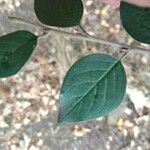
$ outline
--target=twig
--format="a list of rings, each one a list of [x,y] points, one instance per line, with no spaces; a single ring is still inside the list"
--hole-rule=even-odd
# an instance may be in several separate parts
[[[48,31],[47,34],[45,34],[38,37],[44,37],[44,36],[49,34],[50,33],[58,34],[66,36],[73,38],[80,39],[88,41],[100,43],[105,45],[114,46],[120,48],[124,47],[128,49],[129,51],[134,50],[134,51],[149,52],[150,54],[150,50],[148,49],[141,48],[137,47],[135,47],[121,43],[114,42],[104,39],[100,38],[90,35],[86,32],[82,26],[77,26],[85,33],[83,34],[76,34],[65,31],[60,30],[55,28],[46,26],[35,22],[29,21],[21,18],[13,17],[9,17],[11,16],[7,17],[12,21],[16,23],[23,23],[37,27],[41,28],[44,31]]]
[[[26,19],[16,17],[8,16],[8,19],[13,22],[16,23],[26,24],[31,26],[38,27],[42,29],[44,28],[44,26],[36,22],[28,21],[30,20],[24,20]]]
[[[80,30],[81,30],[83,34],[87,36],[91,36],[84,28],[82,25],[80,25],[78,26]]]

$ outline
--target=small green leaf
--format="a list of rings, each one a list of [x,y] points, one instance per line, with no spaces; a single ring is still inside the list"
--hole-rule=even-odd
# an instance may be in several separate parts
[[[150,44],[150,8],[144,8],[140,7],[130,4],[129,4],[125,2],[121,2],[120,11],[121,20],[124,28],[132,37],[138,41],[143,43]]]
[[[17,31],[0,37],[0,77],[2,78],[11,76],[17,73],[23,66],[27,61],[28,60],[37,44],[37,36],[27,31]]]
[[[61,27],[70,27],[75,26],[79,24],[83,14],[83,4],[81,0],[35,0],[34,7],[34,8],[36,15],[41,22],[47,25]]]
[[[101,54],[93,54],[82,58],[73,65],[66,75],[62,87],[60,95],[60,109],[58,118],[58,122],[77,122],[84,121],[97,118],[98,117],[103,116],[107,114],[114,109],[120,104],[123,99],[126,89],[126,77],[123,66],[119,60],[109,55]]]

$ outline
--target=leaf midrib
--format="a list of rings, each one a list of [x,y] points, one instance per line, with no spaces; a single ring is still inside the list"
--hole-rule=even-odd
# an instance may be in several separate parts
[[[83,100],[82,99],[95,87],[104,77],[105,79],[105,77],[117,64],[122,60],[120,59],[116,60],[116,63],[115,63],[110,67],[106,73],[104,73],[104,75],[99,78],[96,83],[92,86],[91,87],[78,101],[71,106],[73,107],[69,107],[71,108],[65,113],[63,114],[65,115],[63,115],[58,118],[58,122],[63,119],[66,115],[68,115],[73,108],[79,103],[81,103],[79,102]]]

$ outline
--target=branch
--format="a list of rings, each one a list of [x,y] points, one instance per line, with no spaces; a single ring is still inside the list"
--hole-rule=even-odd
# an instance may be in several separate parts
[[[51,33],[67,36],[71,38],[81,39],[84,40],[88,41],[95,42],[110,46],[114,46],[120,48],[120,49],[125,48],[131,51],[131,50],[144,52],[149,52],[150,54],[150,50],[148,49],[147,49],[136,47],[131,46],[126,44],[120,43],[115,42],[100,38],[93,36],[88,34],[81,25],[78,26],[81,30],[83,33],[81,34],[77,34],[65,31],[60,30],[52,27],[50,27],[40,24],[39,23],[30,21],[20,18],[8,16],[8,18],[12,21],[16,23],[21,23],[37,27],[42,29],[44,33],[40,36],[38,37],[44,37],[44,36],[49,34],[50,33]]]

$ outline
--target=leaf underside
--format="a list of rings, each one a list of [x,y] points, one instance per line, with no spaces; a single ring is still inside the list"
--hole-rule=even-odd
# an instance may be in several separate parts
[[[15,74],[20,70],[30,57],[33,51],[36,46],[37,42],[37,36],[27,31],[17,31],[0,37],[0,77],[2,78],[11,76]]]
[[[140,7],[130,4],[129,4],[125,2],[121,2],[120,11],[121,20],[124,28],[132,37],[138,41],[143,43],[150,44],[150,8],[144,8]]]
[[[58,123],[65,122],[77,122],[90,120],[107,114],[118,106],[121,102],[124,96],[126,88],[126,77],[123,66],[119,60],[109,55],[101,54],[93,54],[82,58],[73,65],[66,75],[61,89],[60,96],[60,107],[58,119]]]
[[[82,17],[83,13],[83,4],[81,0],[35,0],[34,7],[35,13],[38,19],[44,24],[52,26],[63,27],[70,27],[75,26],[80,24],[80,21]]]

